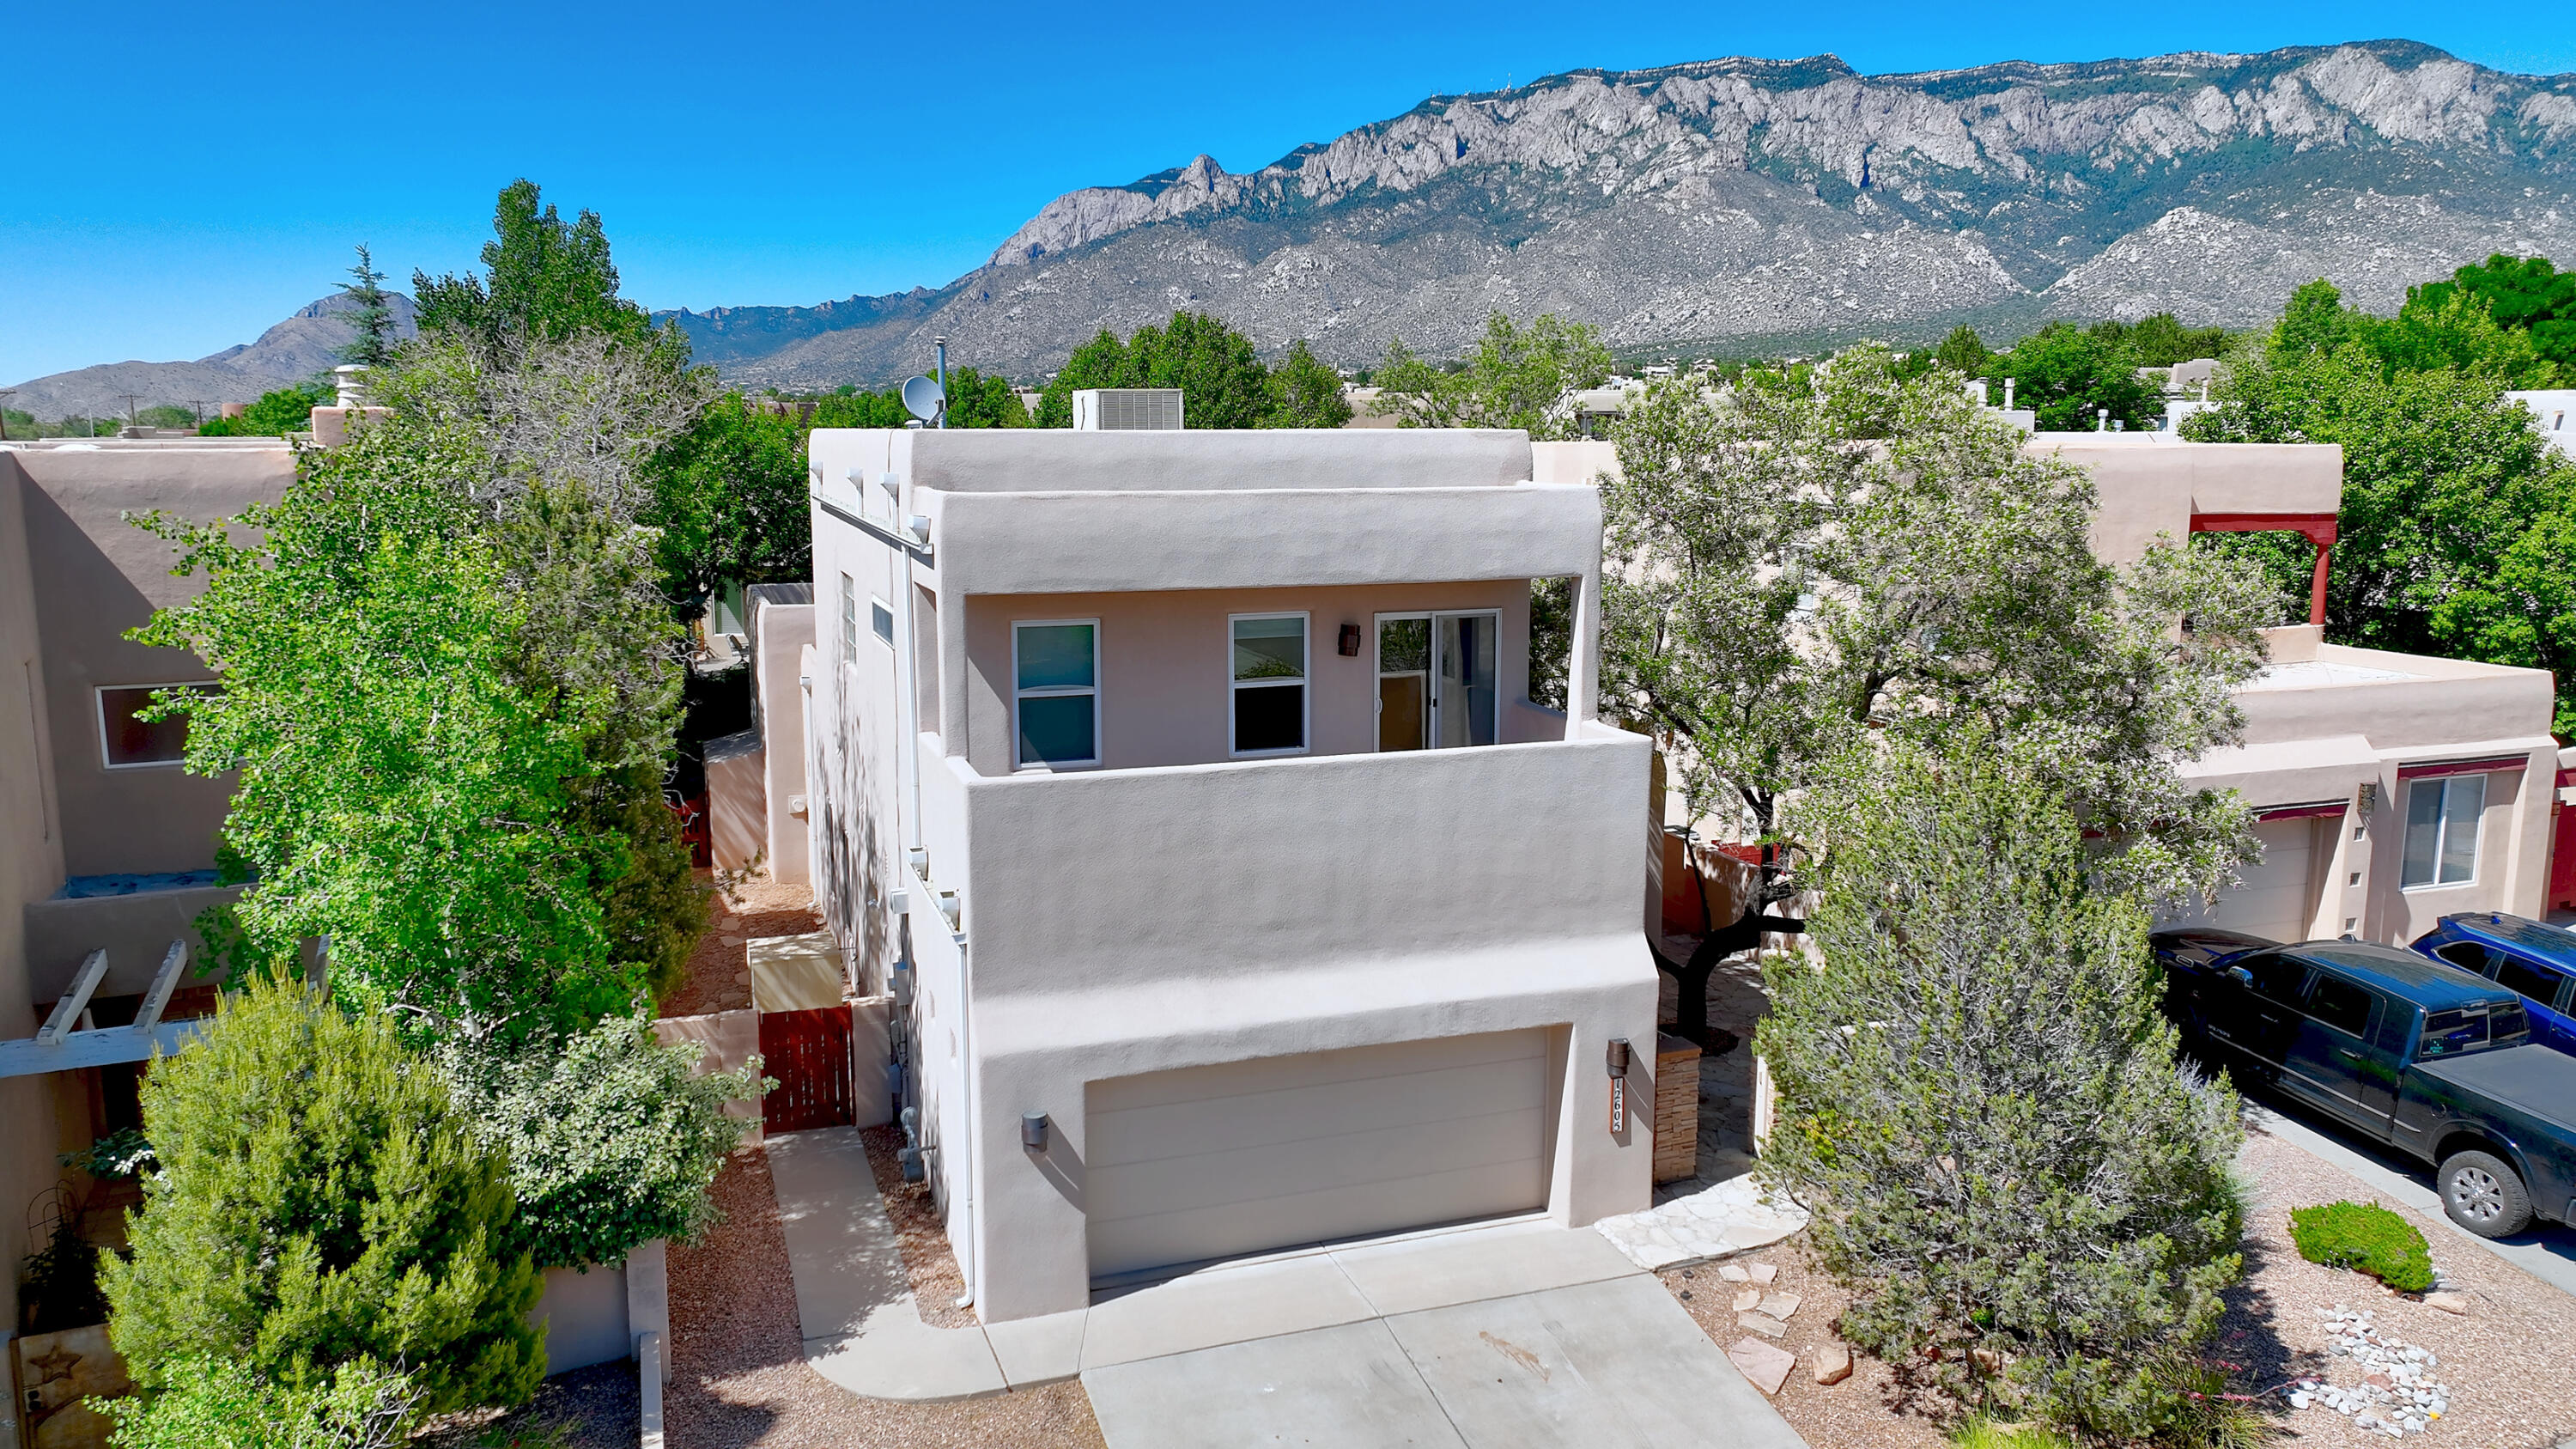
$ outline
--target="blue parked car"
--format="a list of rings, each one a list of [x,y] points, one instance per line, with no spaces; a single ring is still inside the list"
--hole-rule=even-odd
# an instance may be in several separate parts
[[[2524,999],[2533,1041],[2576,1056],[2576,933],[2516,916],[2493,913],[2465,913],[2442,917],[2436,928],[2412,943],[2415,951],[2465,969],[2511,989]]]

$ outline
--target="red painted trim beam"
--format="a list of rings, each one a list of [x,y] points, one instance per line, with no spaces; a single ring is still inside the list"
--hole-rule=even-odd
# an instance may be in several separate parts
[[[2399,780],[2406,780],[2476,773],[2521,772],[2529,768],[2528,756],[2507,756],[2467,760],[2401,765],[2398,774]]]
[[[2307,818],[2341,817],[2348,809],[2347,801],[2337,801],[2277,806],[2257,810],[2254,817],[2256,821],[2266,823]]]

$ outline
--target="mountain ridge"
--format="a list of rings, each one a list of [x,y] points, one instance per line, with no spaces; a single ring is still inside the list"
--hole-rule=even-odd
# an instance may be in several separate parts
[[[2008,332],[2049,316],[2131,318],[2170,309],[2196,324],[2267,321],[2294,286],[2323,274],[2363,306],[2392,311],[2406,287],[2498,251],[2576,258],[2576,75],[2524,76],[2478,66],[2412,40],[2381,40],[2246,54],[2194,51],[2122,61],[2024,62],[1869,77],[1831,55],[1791,59],[1724,57],[1635,70],[1580,68],[1500,91],[1446,94],[1235,174],[1206,154],[1122,184],[1075,188],[1043,204],[978,267],[942,286],[800,305],[661,311],[733,385],[801,390],[888,383],[927,367],[933,337],[948,337],[952,361],[1034,381],[1103,327],[1125,332],[1182,308],[1217,312],[1273,356],[1301,337],[1338,366],[1368,366],[1395,336],[1433,356],[1463,351],[1492,309],[1586,320],[1621,352],[1808,349],[1864,335],[1920,341],[1963,321]]]

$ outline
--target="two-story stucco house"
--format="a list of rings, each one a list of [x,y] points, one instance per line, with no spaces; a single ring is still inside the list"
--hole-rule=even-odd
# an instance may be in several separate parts
[[[813,878],[861,988],[907,1001],[903,1088],[975,1307],[988,1322],[1085,1307],[1095,1287],[1196,1262],[1465,1220],[1538,1213],[1570,1226],[1648,1205],[1652,1129],[1639,1108],[1613,1120],[1626,1043],[1651,1068],[1657,978],[1640,929],[1649,742],[1593,719],[1601,523],[1590,472],[1513,432],[821,431],[812,434],[815,624],[805,670]],[[1530,584],[1578,578],[1570,717],[1528,702]]]

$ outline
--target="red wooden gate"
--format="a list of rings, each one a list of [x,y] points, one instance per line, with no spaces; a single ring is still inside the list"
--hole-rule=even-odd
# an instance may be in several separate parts
[[[763,1125],[769,1132],[790,1132],[855,1123],[852,1010],[847,1004],[821,1009],[761,1013],[758,1018],[759,1042],[766,1073],[780,1084],[763,1098]]]

